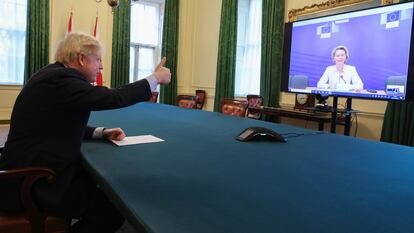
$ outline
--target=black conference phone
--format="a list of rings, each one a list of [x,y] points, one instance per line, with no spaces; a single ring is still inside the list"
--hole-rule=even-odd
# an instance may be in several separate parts
[[[272,130],[262,127],[248,127],[239,134],[236,138],[237,140],[242,141],[250,141],[256,139],[267,139],[274,140],[280,142],[287,142],[287,141],[284,137]]]

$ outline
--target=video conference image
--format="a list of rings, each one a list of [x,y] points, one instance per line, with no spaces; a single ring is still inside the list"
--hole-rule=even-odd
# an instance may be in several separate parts
[[[292,23],[292,27],[288,89],[292,92],[315,93],[331,95],[349,96],[369,98],[405,100],[410,49],[413,12],[413,3],[372,9],[307,20],[299,21]]]

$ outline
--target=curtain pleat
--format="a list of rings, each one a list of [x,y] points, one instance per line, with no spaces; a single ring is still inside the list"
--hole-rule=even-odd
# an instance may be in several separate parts
[[[411,146],[414,146],[414,103],[410,102],[389,102],[387,106],[384,118],[381,137],[381,141]]]
[[[119,6],[115,9],[113,19],[113,28],[112,49],[111,82],[111,87],[119,87],[125,85],[129,83],[130,42],[130,24],[131,4],[130,0],[120,0]]]
[[[165,4],[164,23],[163,28],[162,51],[162,57],[166,57],[167,61],[165,67],[169,68],[172,76],[170,84],[166,85],[161,85],[160,90],[160,103],[175,105],[177,100],[177,69],[178,47],[178,41],[179,19],[179,0],[166,0]]]
[[[284,0],[263,0],[262,42],[261,57],[261,69],[260,92],[264,99],[264,106],[272,106],[279,107],[280,84],[281,78],[283,43],[284,8],[285,3]]]
[[[408,102],[395,102],[393,101],[388,103],[384,117],[381,136],[381,141],[411,146],[414,146],[414,103]],[[409,0],[400,0],[400,2],[409,2]]]
[[[218,112],[220,109],[221,100],[224,98],[234,98],[235,82],[235,68],[236,58],[237,36],[237,18],[238,0],[223,0],[222,3],[220,27],[218,51],[217,67],[215,93],[214,111]]]
[[[25,84],[31,76],[41,68],[49,63],[49,0],[28,0],[27,11],[27,21],[26,38],[25,59],[24,82]]]

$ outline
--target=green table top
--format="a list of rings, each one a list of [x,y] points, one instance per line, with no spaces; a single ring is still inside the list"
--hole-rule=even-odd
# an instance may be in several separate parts
[[[276,232],[291,233],[381,233],[414,232],[414,148],[314,131],[294,127],[197,110],[179,108],[161,104],[141,103],[127,108],[92,113],[90,125],[109,127],[121,127],[130,136],[150,134],[165,140],[165,142],[118,147],[108,141],[86,141],[82,147],[85,166],[108,196],[117,206],[133,226],[142,222],[149,232],[162,233],[248,233]],[[267,127],[289,137],[287,143],[265,141],[241,142],[235,140],[235,136],[248,126]]]

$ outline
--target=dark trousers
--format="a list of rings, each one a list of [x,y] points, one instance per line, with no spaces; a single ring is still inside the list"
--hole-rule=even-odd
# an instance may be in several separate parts
[[[90,233],[94,232],[105,233],[112,233],[121,227],[124,221],[123,217],[111,202],[107,198],[103,192],[96,185],[86,172],[81,171],[74,179],[63,197],[63,200],[57,204],[43,203],[39,200],[38,204],[45,212],[62,217],[68,217],[79,220],[70,227],[70,232],[77,233]]]

